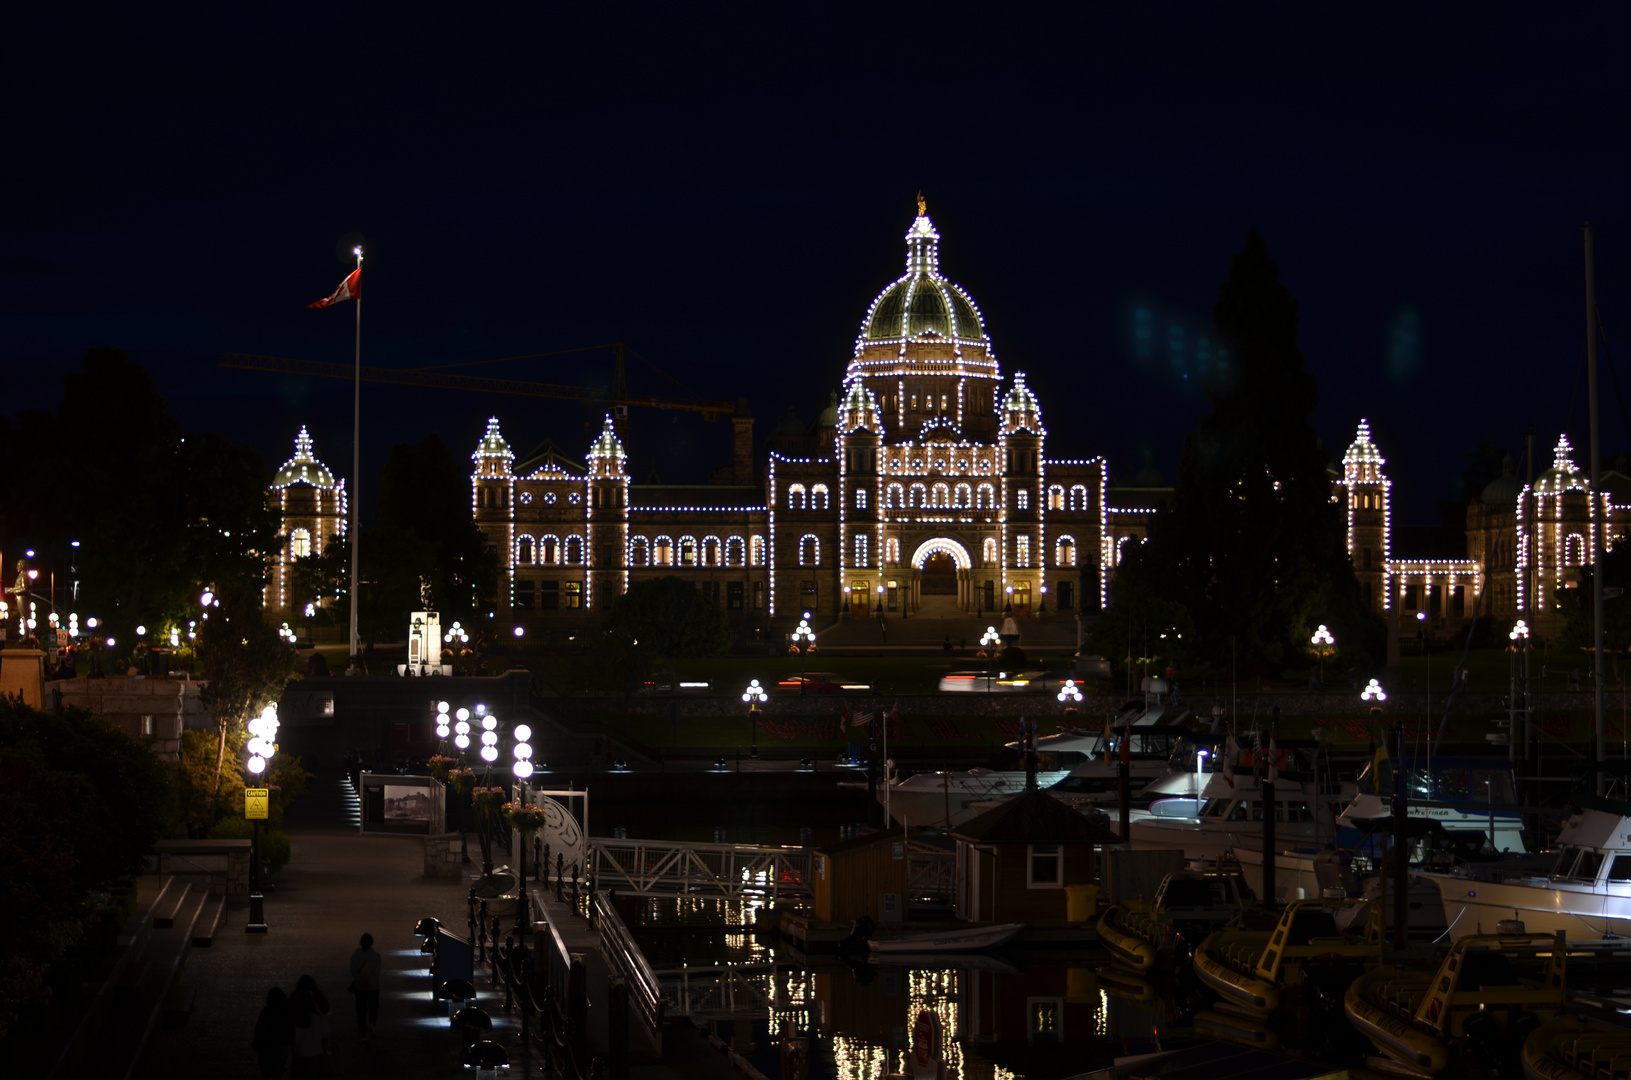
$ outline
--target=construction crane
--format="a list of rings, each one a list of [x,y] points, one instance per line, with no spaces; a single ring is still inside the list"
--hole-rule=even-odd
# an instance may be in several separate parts
[[[610,405],[618,436],[624,439],[629,407],[638,407],[701,413],[706,422],[736,412],[736,404],[728,400],[673,401],[652,396],[632,396],[627,393],[625,367],[626,346],[620,341],[609,345],[435,367],[406,369],[361,366],[360,378],[366,382],[580,401]],[[614,352],[614,379],[610,391],[568,385],[449,373],[439,367],[462,367],[607,349]],[[351,381],[358,377],[358,368],[348,364],[229,352],[221,357],[217,366]]]

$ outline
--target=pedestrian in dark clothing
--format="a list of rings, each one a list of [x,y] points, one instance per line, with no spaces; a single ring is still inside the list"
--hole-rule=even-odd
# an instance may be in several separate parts
[[[331,1011],[331,1004],[324,994],[319,990],[313,977],[308,974],[300,976],[296,984],[291,998],[303,992],[309,992],[312,996],[318,1012],[326,1017]]]
[[[378,1017],[382,960],[380,956],[373,948],[373,937],[366,933],[361,936],[360,945],[350,960],[351,985],[349,989],[354,994],[356,1008],[357,1030],[364,1041],[368,1041]]]
[[[257,1059],[261,1080],[281,1080],[286,1075],[289,1055],[293,1040],[293,1022],[287,995],[281,988],[273,987],[268,990],[266,1002],[256,1021],[252,1043]]]
[[[293,1019],[293,1080],[319,1080],[325,1073],[326,1058],[330,1045],[330,1025],[325,1009],[321,1007],[318,994],[314,989],[296,991],[291,1003]]]

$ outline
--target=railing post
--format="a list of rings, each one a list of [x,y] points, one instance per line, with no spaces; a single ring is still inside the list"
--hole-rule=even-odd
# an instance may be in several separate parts
[[[629,992],[626,979],[621,976],[610,976],[608,995],[608,1027],[607,1040],[609,1063],[609,1080],[628,1080],[629,1060],[628,1040],[629,1032]]]
[[[492,963],[492,985],[497,985],[499,978],[499,935],[501,931],[499,916],[493,916],[491,924],[491,945],[490,952]]]
[[[478,924],[479,928],[477,962],[484,962],[487,957],[487,900],[482,898],[479,902],[478,915]]]
[[[515,960],[514,949],[514,936],[506,937],[503,954],[504,960],[503,980],[505,992],[505,1011],[509,1012],[513,1007],[513,995],[512,984],[515,976],[514,965]]]
[[[557,902],[564,902],[563,894],[564,880],[564,853],[557,851],[555,866],[555,889]]]

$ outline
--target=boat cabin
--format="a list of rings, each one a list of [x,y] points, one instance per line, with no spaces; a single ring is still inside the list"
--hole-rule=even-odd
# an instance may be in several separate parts
[[[1023,922],[1030,925],[1064,925],[1073,921],[1070,898],[1074,892],[1079,907],[1096,881],[1096,846],[1120,844],[1120,838],[1112,831],[1037,789],[1011,798],[954,828],[956,847],[956,909],[958,918],[978,922]]]

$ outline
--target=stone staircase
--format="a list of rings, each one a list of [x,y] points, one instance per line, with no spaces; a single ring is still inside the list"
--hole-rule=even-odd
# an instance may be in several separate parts
[[[192,948],[209,947],[225,919],[225,902],[200,884],[189,885],[170,875],[147,875],[138,880],[136,909],[119,940],[120,952],[106,980],[50,1073],[53,1080],[133,1078],[139,1073],[144,1052],[156,1027],[179,1028],[188,1023],[196,993],[181,979]]]

